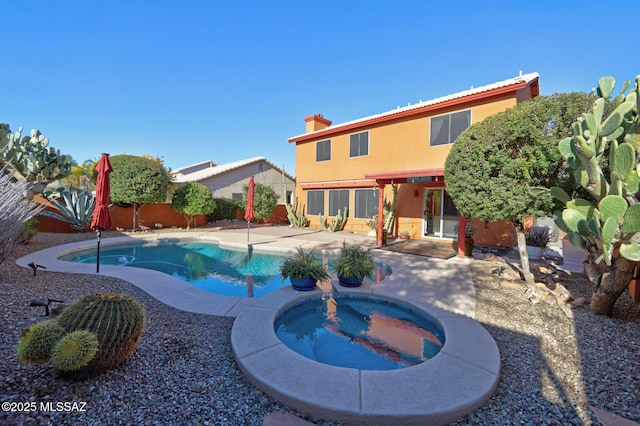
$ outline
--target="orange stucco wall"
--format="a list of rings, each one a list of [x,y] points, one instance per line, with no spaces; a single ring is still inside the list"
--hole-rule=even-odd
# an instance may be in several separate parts
[[[430,121],[433,116],[471,109],[471,123],[477,123],[487,117],[516,105],[521,98],[528,98],[520,91],[499,97],[460,106],[446,108],[398,120],[296,143],[296,195],[300,204],[306,206],[306,191],[302,188],[311,185],[316,189],[350,188],[350,212],[354,209],[354,187],[375,188],[375,182],[365,179],[365,174],[411,170],[443,168],[452,145],[430,146]],[[407,230],[413,238],[422,238],[423,228],[424,187],[444,187],[444,181],[427,183],[403,183],[398,185],[396,209],[396,218],[392,235],[396,235]],[[478,233],[478,244],[510,247],[514,241],[510,233],[510,225],[506,223],[491,224],[488,228],[482,221],[483,231]],[[369,155],[351,158],[349,154],[349,135],[364,131],[369,131]],[[316,142],[331,139],[331,160],[316,162]],[[344,229],[357,232],[369,232],[368,220],[354,218],[351,213]],[[319,216],[307,216],[311,227],[320,227]],[[390,201],[392,197],[391,185],[386,185],[385,190],[386,199]],[[325,209],[329,208],[328,191],[325,191]]]

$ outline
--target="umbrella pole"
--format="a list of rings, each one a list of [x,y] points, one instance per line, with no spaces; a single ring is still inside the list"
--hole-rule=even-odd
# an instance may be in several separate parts
[[[250,221],[247,221],[247,242],[249,242],[249,235],[250,225]]]
[[[100,250],[101,232],[102,231],[98,231],[97,234],[97,256],[96,269],[96,273],[99,273],[100,252]]]

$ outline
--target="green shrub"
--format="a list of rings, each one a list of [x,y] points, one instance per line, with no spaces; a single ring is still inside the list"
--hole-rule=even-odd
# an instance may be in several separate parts
[[[236,211],[239,206],[239,202],[231,199],[215,198],[216,205],[216,209],[209,217],[209,221],[213,222],[220,220],[232,220],[236,218]]]

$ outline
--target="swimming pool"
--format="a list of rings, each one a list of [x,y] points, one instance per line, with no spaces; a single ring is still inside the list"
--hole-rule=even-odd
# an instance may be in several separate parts
[[[243,250],[234,250],[221,247],[216,243],[193,240],[170,239],[150,242],[147,241],[121,244],[105,245],[101,247],[100,258],[100,265],[109,265],[135,267],[154,270],[170,275],[203,290],[220,295],[239,297],[259,297],[291,284],[289,279],[282,280],[280,276],[280,264],[286,253],[279,255],[255,252],[251,248]],[[63,255],[59,259],[65,261],[92,264],[96,264],[96,247]],[[391,269],[383,265],[378,265],[380,279],[389,274]],[[332,256],[327,256],[325,260],[331,266]]]

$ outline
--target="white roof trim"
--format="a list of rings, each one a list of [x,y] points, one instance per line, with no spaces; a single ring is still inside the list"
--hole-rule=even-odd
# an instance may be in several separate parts
[[[516,77],[490,84],[474,88],[426,101],[421,101],[415,104],[402,107],[398,106],[396,109],[373,115],[337,124],[312,132],[305,133],[289,139],[294,139],[318,133],[329,131],[354,124],[387,116],[444,102],[504,87],[524,82],[528,84],[539,77],[539,73],[535,73],[521,74]]]

